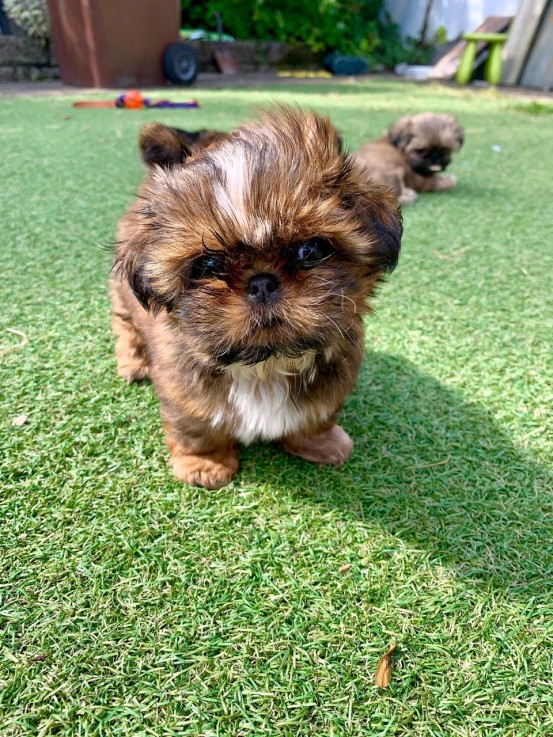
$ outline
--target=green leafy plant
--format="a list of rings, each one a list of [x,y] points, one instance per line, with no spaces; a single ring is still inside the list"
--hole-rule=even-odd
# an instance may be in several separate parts
[[[435,45],[440,46],[446,44],[448,39],[447,36],[447,31],[446,27],[442,25],[435,30],[434,37],[434,41]]]
[[[30,36],[45,42],[50,38],[50,30],[49,19],[46,0],[3,0],[3,6],[9,18],[26,32]]]
[[[383,10],[383,0],[199,0],[182,0],[183,24],[190,27],[214,28],[215,24],[215,11],[221,14],[225,31],[240,39],[276,40],[290,43],[297,42],[304,43],[315,53],[334,51],[366,57],[372,67],[392,67],[398,62],[407,60],[412,61],[412,44],[404,45],[401,40],[398,28]]]

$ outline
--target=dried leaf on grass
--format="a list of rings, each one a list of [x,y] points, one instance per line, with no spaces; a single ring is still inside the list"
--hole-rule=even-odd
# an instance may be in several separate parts
[[[41,662],[45,660],[49,657],[47,653],[41,653],[36,655],[29,658],[29,662],[32,663],[36,663]]]
[[[13,418],[11,424],[15,427],[20,427],[24,424],[25,424],[28,418],[28,416],[23,414]]]
[[[392,670],[392,655],[397,647],[397,643],[394,643],[386,653],[381,658],[378,664],[375,674],[375,684],[380,688],[386,688],[391,684]]]
[[[435,256],[443,260],[455,260],[464,253],[472,247],[469,245],[448,253],[441,253],[435,250],[433,252]]]
[[[5,348],[0,349],[0,355],[4,355],[10,351],[24,347],[29,342],[29,338],[24,332],[17,330],[13,328],[6,328],[5,331],[9,333],[17,336],[21,338],[21,342],[17,345],[13,346],[9,346]]]
[[[343,565],[339,568],[339,573],[344,574],[348,572],[351,568],[352,566],[353,565],[348,563]]]

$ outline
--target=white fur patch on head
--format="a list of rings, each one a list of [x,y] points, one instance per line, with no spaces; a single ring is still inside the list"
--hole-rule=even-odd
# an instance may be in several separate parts
[[[235,208],[239,209],[243,209],[245,204],[245,191],[250,183],[250,175],[247,158],[244,151],[241,147],[234,147],[232,159],[229,157],[221,157],[228,189],[230,197]]]
[[[225,184],[216,184],[214,188],[215,201],[219,210],[225,213],[226,217],[235,221],[242,232],[242,238],[246,241],[248,233],[251,229],[251,219],[246,210],[246,192],[250,185],[251,174],[249,170],[247,157],[241,147],[237,146],[230,149],[214,150],[211,155],[222,170]]]
[[[261,218],[256,218],[250,221],[250,229],[249,238],[251,243],[259,243],[265,241],[270,236],[272,229],[272,225],[268,220]]]
[[[215,182],[213,186],[214,200],[219,211],[223,212],[227,219],[236,223],[243,241],[252,244],[264,243],[270,236],[273,228],[273,223],[251,210],[248,194],[251,187],[252,163],[248,158],[247,152],[239,145],[231,149],[214,150],[211,155],[222,171],[222,182]]]
[[[298,358],[272,358],[254,365],[235,364],[224,370],[233,378],[228,398],[229,408],[226,412],[219,410],[212,419],[213,426],[218,427],[228,418],[234,426],[234,435],[241,443],[248,444],[257,439],[275,440],[300,431],[308,418],[306,412],[298,407],[290,395],[290,382],[300,375],[302,381],[309,383],[315,378],[314,354],[309,352]]]

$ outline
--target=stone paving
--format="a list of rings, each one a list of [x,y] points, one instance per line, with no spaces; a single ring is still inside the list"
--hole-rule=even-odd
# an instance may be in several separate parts
[[[232,76],[210,73],[200,73],[195,84],[190,88],[165,86],[153,90],[149,88],[148,92],[169,96],[173,93],[181,95],[187,92],[193,95],[201,89],[233,88],[264,88],[268,86],[288,86],[302,85],[316,86],[326,84],[330,81],[337,84],[350,85],[364,78],[344,77],[327,78],[291,77],[279,77],[276,72],[254,72]],[[73,87],[63,84],[60,80],[48,81],[0,82],[0,98],[27,96],[73,96],[104,92],[114,94],[118,94],[124,90]],[[499,87],[499,92],[512,96],[548,101],[553,100],[553,92],[531,89]],[[392,74],[369,75],[369,79],[404,82],[407,80]],[[466,88],[475,92],[489,89],[486,84],[475,82]],[[415,85],[429,84],[425,82],[410,81]]]

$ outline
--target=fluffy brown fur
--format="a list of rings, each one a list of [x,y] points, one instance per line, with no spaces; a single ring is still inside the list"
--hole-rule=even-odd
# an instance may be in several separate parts
[[[391,126],[387,135],[366,144],[355,153],[357,160],[363,164],[374,181],[387,184],[393,188],[401,204],[409,204],[415,200],[418,192],[442,190],[454,187],[458,179],[453,175],[438,176],[450,163],[451,153],[460,150],[464,140],[463,128],[453,116],[445,114],[422,113],[417,115],[402,117]]]
[[[175,166],[151,167],[136,202],[120,222],[115,267],[110,283],[118,371],[128,382],[151,377],[158,395],[171,464],[177,479],[215,489],[229,482],[238,467],[238,443],[261,439],[278,441],[285,449],[310,461],[340,465],[349,457],[353,442],[335,420],[355,382],[364,352],[363,316],[368,310],[367,301],[385,272],[395,267],[400,249],[401,224],[395,198],[388,188],[368,182],[351,157],[341,152],[338,136],[327,118],[282,107],[224,137]],[[158,126],[155,137],[162,151],[172,135]]]

